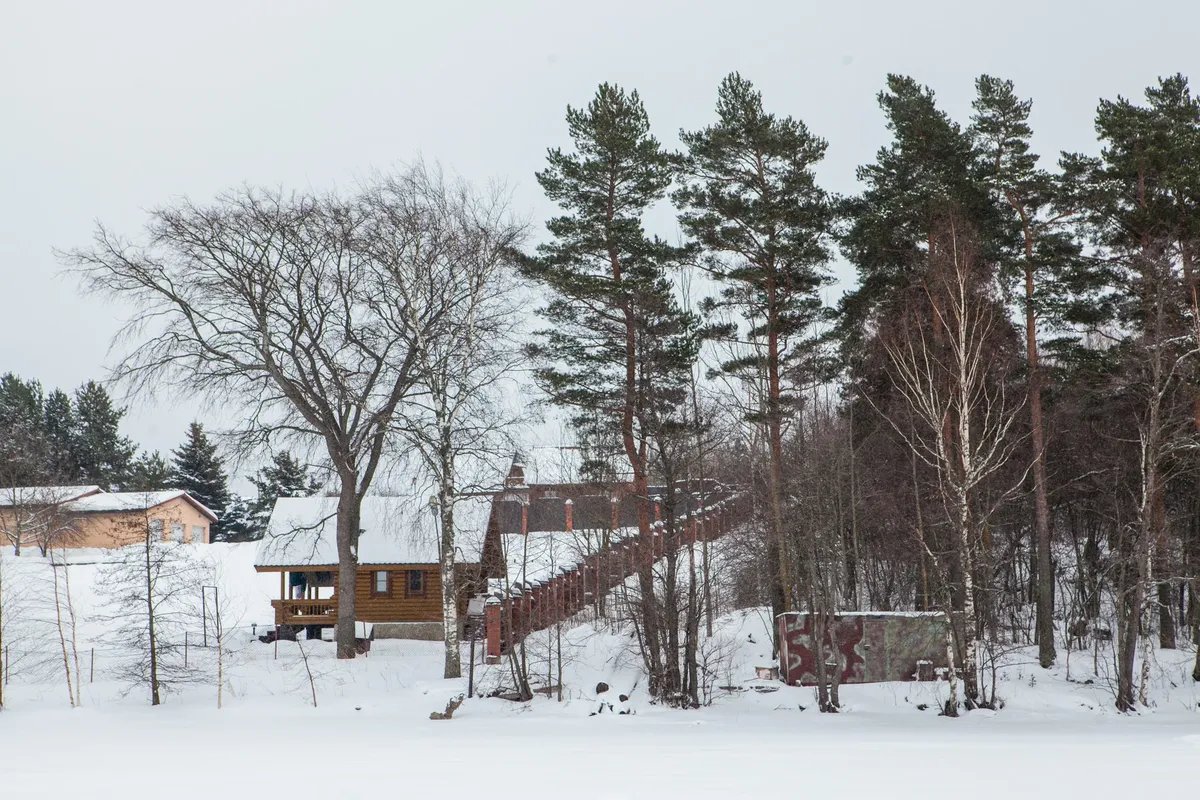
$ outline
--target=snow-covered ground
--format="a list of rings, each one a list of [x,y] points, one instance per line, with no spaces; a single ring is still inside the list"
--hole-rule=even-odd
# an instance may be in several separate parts
[[[842,687],[844,714],[816,713],[813,690],[754,680],[754,667],[771,663],[766,617],[760,610],[722,616],[705,649],[714,698],[711,706],[690,712],[649,706],[628,638],[601,626],[581,625],[564,634],[564,702],[541,696],[526,705],[496,698],[467,700],[450,721],[429,721],[467,682],[442,680],[439,643],[379,641],[367,658],[338,663],[331,644],[320,642],[263,644],[252,639],[248,625],[270,620],[269,600],[277,584],[248,570],[252,546],[218,546],[228,604],[241,606],[223,709],[217,710],[212,682],[187,686],[152,709],[140,688],[127,693],[103,668],[110,645],[98,646],[95,682],[87,682],[91,641],[104,633],[95,615],[94,565],[71,566],[84,666],[82,707],[69,709],[61,671],[46,663],[14,673],[0,720],[0,797],[253,798],[297,796],[363,798],[432,792],[443,798],[626,798],[808,796],[957,797],[1191,797],[1200,781],[1200,689],[1189,678],[1193,652],[1158,652],[1151,670],[1151,708],[1133,717],[1115,713],[1104,671],[1093,675],[1091,655],[1075,653],[1049,672],[1036,667],[1028,650],[1007,653],[998,684],[1005,708],[948,719],[935,715],[946,685],[902,683]],[[48,567],[36,558],[4,563],[6,586],[24,584],[32,596],[45,588],[33,578]],[[504,667],[477,667],[476,683],[486,690],[504,683]],[[546,637],[528,646],[535,673],[545,671]],[[604,698],[633,714],[594,713]],[[45,613],[45,602],[25,597],[30,618]],[[212,654],[201,649],[194,656],[208,670]],[[601,699],[594,693],[599,680],[612,687]]]

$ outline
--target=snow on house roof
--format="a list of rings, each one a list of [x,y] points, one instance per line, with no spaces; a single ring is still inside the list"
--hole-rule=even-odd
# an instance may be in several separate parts
[[[193,505],[204,514],[215,521],[218,516],[182,489],[145,492],[101,492],[76,499],[66,506],[67,511],[79,513],[108,512],[141,511],[156,507],[170,501],[181,498]]]
[[[8,487],[0,489],[0,507],[11,507],[21,505],[54,505],[102,491],[97,485],[70,485],[63,486]]]
[[[396,496],[369,496],[362,499],[358,559],[361,564],[426,564],[439,562],[440,519],[424,497],[412,494]],[[254,565],[260,567],[334,565],[338,563],[336,537],[338,499],[334,497],[278,498],[272,512],[266,533],[259,546]],[[462,497],[455,505],[456,548],[460,551],[459,561],[477,563],[491,509],[491,497]]]

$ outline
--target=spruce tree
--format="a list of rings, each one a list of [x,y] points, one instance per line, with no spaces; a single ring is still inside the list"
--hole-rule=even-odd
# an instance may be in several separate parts
[[[554,403],[573,411],[576,426],[592,441],[617,440],[632,475],[632,492],[637,505],[639,531],[645,536],[650,531],[649,470],[652,443],[661,432],[676,422],[673,412],[681,406],[696,351],[693,320],[679,309],[668,274],[678,263],[679,251],[645,232],[642,220],[648,208],[665,196],[672,179],[672,159],[650,133],[648,117],[638,94],[604,83],[585,109],[568,108],[567,121],[575,151],[548,150],[548,168],[536,175],[544,191],[565,212],[546,223],[552,238],[522,264],[524,273],[544,285],[552,296],[543,313],[552,326],[540,332],[530,352],[537,362],[536,380]],[[665,671],[662,632],[649,563],[639,568],[641,627],[651,691],[657,698],[678,694],[678,676]],[[665,665],[677,662],[678,653],[667,653]]]
[[[79,477],[79,468],[76,462],[76,425],[71,397],[59,389],[55,389],[47,395],[44,406],[44,428],[47,452],[47,468],[53,480],[61,482],[71,482]]]
[[[76,390],[74,401],[74,456],[80,480],[98,485],[105,489],[119,489],[128,478],[135,450],[131,441],[119,433],[119,424],[126,411],[116,406],[103,386],[95,381],[89,381]]]
[[[255,529],[251,513],[251,503],[244,497],[236,493],[231,493],[228,501],[219,521],[220,541],[233,542],[248,541],[261,538],[261,533]]]
[[[257,498],[249,504],[247,528],[251,538],[261,538],[265,533],[270,515],[278,498],[311,496],[320,488],[320,482],[310,477],[306,466],[287,451],[280,451],[273,455],[271,463],[263,467],[251,479],[257,490]]]
[[[750,418],[764,426],[769,453],[768,500],[770,531],[767,550],[775,613],[790,609],[797,579],[790,571],[795,555],[784,532],[784,429],[802,402],[794,386],[827,377],[813,326],[830,316],[817,293],[831,281],[827,267],[834,212],[829,198],[816,184],[813,168],[824,156],[826,144],[797,119],[772,115],[763,108],[761,93],[735,72],[718,87],[717,122],[701,131],[680,133],[688,150],[682,161],[683,186],[673,196],[682,209],[679,221],[703,251],[703,264],[724,286],[719,302],[706,304],[710,312],[733,310],[739,322],[710,326],[710,335],[727,341],[753,343],[720,366],[726,372],[767,388]]]
[[[130,491],[140,491],[145,492],[165,490],[171,488],[173,475],[172,470],[157,450],[151,453],[142,453],[133,461],[126,487]]]
[[[0,474],[0,481],[5,487],[34,486],[47,481],[47,450],[43,416],[44,400],[42,386],[36,381],[26,381],[11,372],[0,376]]]
[[[200,423],[194,421],[189,427],[184,443],[172,453],[171,488],[185,490],[220,518],[227,506],[229,499],[227,480],[215,443],[210,441]],[[213,526],[212,536],[214,540],[220,538],[220,523]]]

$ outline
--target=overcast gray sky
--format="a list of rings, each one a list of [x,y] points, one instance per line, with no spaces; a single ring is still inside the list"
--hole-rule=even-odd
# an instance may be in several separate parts
[[[758,84],[770,109],[800,117],[831,143],[820,176],[832,192],[854,191],[854,172],[887,138],[875,99],[888,71],[908,73],[935,88],[945,109],[965,120],[976,74],[987,72],[1015,80],[1019,93],[1035,98],[1033,121],[1040,151],[1095,150],[1091,119],[1098,97],[1139,96],[1157,76],[1181,71],[1200,81],[1200,3],[1188,0],[1061,2],[872,2],[785,0],[778,2],[436,2],[61,2],[0,0],[0,369],[68,388],[103,374],[121,309],[79,293],[73,280],[61,277],[51,249],[87,244],[96,219],[125,234],[138,234],[148,208],[184,194],[201,200],[239,182],[326,189],[422,154],[473,180],[501,179],[512,187],[515,212],[539,224],[550,212],[533,178],[548,146],[566,144],[564,106],[584,104],[605,79],[640,90],[659,138],[675,146],[677,130],[710,122],[718,81],[734,69]],[[230,421],[226,410],[196,410],[186,397],[151,404],[132,403],[125,430],[150,449],[174,447],[194,413],[217,427]]]

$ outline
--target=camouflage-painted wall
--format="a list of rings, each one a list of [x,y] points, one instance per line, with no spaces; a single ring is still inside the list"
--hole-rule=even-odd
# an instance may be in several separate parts
[[[939,612],[888,613],[844,613],[835,617],[833,628],[842,667],[841,683],[860,683],[915,680],[918,660],[931,661],[935,669],[948,666],[946,656],[946,619]],[[790,685],[815,685],[817,681],[811,629],[812,619],[808,613],[789,612],[777,617],[780,635],[780,677]],[[825,638],[826,651],[831,650],[830,635]]]

